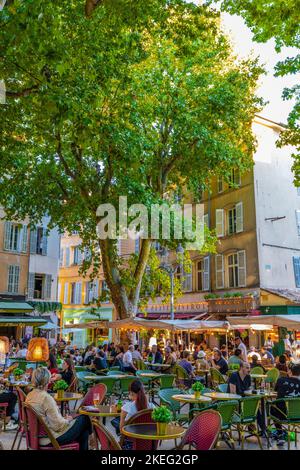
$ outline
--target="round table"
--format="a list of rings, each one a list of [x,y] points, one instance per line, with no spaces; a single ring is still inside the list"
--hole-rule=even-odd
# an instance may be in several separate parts
[[[213,400],[219,401],[232,400],[238,400],[242,398],[240,395],[236,394],[229,393],[215,392],[206,392],[208,393],[204,393],[204,396],[211,398]]]
[[[200,397],[196,398],[194,394],[179,394],[177,395],[173,395],[172,398],[173,399],[180,402],[187,403],[200,403],[204,402],[207,403],[212,401],[212,398],[209,397],[204,395],[200,395]]]
[[[157,432],[157,427],[156,423],[139,423],[137,424],[125,425],[121,431],[121,433],[128,437],[136,439],[151,440],[153,441],[153,451],[155,448],[154,441],[169,440],[177,439],[185,434],[186,428],[168,423],[167,427],[166,434],[160,436]]]
[[[90,410],[86,409],[85,408],[87,407],[80,408],[78,410],[80,414],[98,418],[99,417],[115,417],[120,416],[121,412],[116,410],[116,407],[111,406],[107,405],[100,405],[96,407],[88,407],[86,408],[91,408]],[[94,408],[94,410],[91,409]]]
[[[58,398],[57,393],[54,396],[55,401],[59,403],[61,403],[61,413],[63,416],[64,407],[64,403],[71,401],[75,401],[79,400],[83,398],[83,395],[79,393],[65,392],[63,396],[64,397]]]
[[[149,362],[145,362],[145,365],[149,366],[164,368],[170,368],[171,366],[170,364],[166,364],[154,363],[153,364]]]

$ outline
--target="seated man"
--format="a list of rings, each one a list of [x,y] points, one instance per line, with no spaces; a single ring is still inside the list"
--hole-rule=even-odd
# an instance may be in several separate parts
[[[108,367],[106,358],[104,353],[103,350],[98,349],[96,353],[96,357],[93,359],[92,368],[99,370],[107,369]]]
[[[151,351],[150,355],[151,359],[151,364],[162,364],[163,362],[163,357],[157,345],[153,345]],[[151,365],[151,370],[158,371],[162,370],[161,369],[160,367],[152,366]]]
[[[134,374],[135,375],[137,369],[136,368],[133,363],[133,359],[132,354],[134,350],[134,346],[131,344],[126,352],[123,356],[123,368],[125,372],[129,372]]]
[[[18,428],[18,424],[14,423],[11,418],[15,411],[15,407],[17,402],[17,396],[13,392],[5,391],[0,393],[0,404],[3,403],[8,403],[8,407],[6,409],[6,431],[10,431],[14,430]]]
[[[257,356],[257,360],[260,361],[261,361],[261,357],[259,353],[257,352],[255,347],[253,345],[250,349],[250,352],[248,354],[248,360],[252,360],[250,359],[255,355]]]
[[[193,379],[195,376],[192,365],[188,360],[189,355],[190,355],[189,351],[183,351],[183,359],[178,362],[178,365],[182,367],[187,373],[189,377],[189,379],[184,380],[184,385],[188,387],[191,386]]]
[[[291,368],[289,374],[291,375],[287,377],[279,377],[277,381],[275,386],[275,390],[277,393],[277,398],[300,397],[300,363],[290,365]],[[284,402],[276,404],[276,407],[271,405],[271,415],[280,419],[285,420],[286,406]],[[280,446],[284,445],[285,441],[284,437],[284,433],[281,425],[274,422],[277,431],[274,437],[278,440],[277,445]]]
[[[223,358],[221,351],[217,350],[215,350],[213,354],[213,359],[212,357],[211,363],[212,367],[218,370],[222,375],[226,375],[226,374],[228,370],[228,365],[227,361]]]
[[[235,349],[233,354],[229,357],[228,362],[228,364],[229,366],[235,364],[233,365],[238,365],[240,366],[243,362],[241,358],[241,350],[237,348],[238,349]]]
[[[229,378],[228,382],[228,386],[227,393],[237,394],[243,396],[245,391],[250,389],[251,385],[250,368],[250,364],[247,362],[241,362],[239,371],[232,373]]]

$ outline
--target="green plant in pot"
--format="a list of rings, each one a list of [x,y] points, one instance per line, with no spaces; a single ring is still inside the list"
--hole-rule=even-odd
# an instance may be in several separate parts
[[[14,377],[16,380],[21,378],[21,377],[24,373],[24,372],[21,368],[17,368],[13,370],[13,373]]]
[[[152,419],[156,422],[157,426],[157,432],[159,436],[164,435],[166,434],[167,428],[168,423],[170,423],[172,419],[172,414],[165,404],[154,409],[152,413]]]
[[[200,398],[201,394],[202,390],[203,392],[204,386],[200,381],[195,382],[192,386],[192,390],[194,391],[195,397],[196,398]]]
[[[64,394],[64,392],[68,387],[68,385],[66,381],[62,380],[59,380],[55,382],[53,386],[53,391],[57,392],[57,397],[59,398],[63,398]]]

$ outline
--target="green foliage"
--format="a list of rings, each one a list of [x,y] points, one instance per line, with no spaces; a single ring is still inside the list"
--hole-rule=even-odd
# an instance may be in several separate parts
[[[242,298],[243,296],[243,294],[239,292],[228,292],[223,295],[223,298]]]
[[[205,300],[215,299],[220,298],[220,295],[213,293],[208,293],[210,294],[205,294],[204,297]]]
[[[172,414],[170,410],[164,405],[157,407],[152,411],[152,419],[156,422],[164,423],[168,423],[171,422],[172,418]]]
[[[16,377],[20,376],[24,374],[24,372],[21,368],[17,368],[13,370],[13,375]]]
[[[6,209],[7,216],[19,220],[29,217],[33,225],[47,212],[51,219],[50,227],[57,226],[61,232],[79,230],[83,248],[89,248],[92,256],[83,262],[83,273],[92,268],[92,276],[96,276],[102,266],[111,297],[121,317],[137,312],[143,274],[148,261],[147,243],[143,239],[140,254],[130,259],[118,256],[116,240],[98,241],[96,226],[100,219],[95,214],[100,203],[110,203],[118,210],[119,196],[127,196],[128,204],[143,204],[149,209],[152,204],[174,204],[178,193],[190,192],[196,201],[200,189],[214,175],[228,175],[233,167],[245,171],[251,167],[255,141],[251,128],[252,120],[262,104],[255,94],[257,79],[262,71],[255,60],[236,60],[227,37],[219,27],[219,15],[208,8],[179,0],[135,0],[102,0],[88,20],[84,15],[83,3],[76,0],[64,0],[49,2],[41,0],[15,0],[13,5],[6,5],[0,13],[0,46],[5,52],[1,73],[7,88],[7,104],[0,107],[1,132],[0,141],[0,202]],[[148,264],[156,281],[166,293],[169,280],[161,273],[155,274],[153,268],[158,262],[151,258]],[[207,250],[214,250],[215,237],[206,230]],[[146,279],[142,290],[153,288]],[[178,295],[180,286],[174,287]]]
[[[278,0],[274,1],[266,0],[221,0],[221,9],[230,13],[241,15],[254,35],[254,40],[258,42],[266,42],[274,37],[276,52],[280,52],[283,46],[292,47],[299,51],[300,41],[300,31],[299,0]],[[293,169],[295,176],[295,182],[296,186],[300,186],[300,85],[293,86],[295,87],[285,89],[283,93],[284,100],[295,99],[295,105],[288,118],[288,129],[282,133],[277,146],[291,145],[296,147],[296,153],[292,154],[295,159]],[[300,72],[300,55],[299,53],[292,57],[286,57],[286,59],[277,63],[275,69],[275,76],[283,76],[289,74],[296,74]],[[206,3],[210,4],[215,3],[220,3],[219,1],[208,0]]]
[[[68,387],[68,385],[66,381],[62,380],[57,380],[59,381],[54,382],[53,389],[55,391],[62,390],[66,390]]]
[[[201,391],[200,392],[205,388],[203,384],[199,381],[195,382],[192,386],[192,390],[196,392],[197,392]]]

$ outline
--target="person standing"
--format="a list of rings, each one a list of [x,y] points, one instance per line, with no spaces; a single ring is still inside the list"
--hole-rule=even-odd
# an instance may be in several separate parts
[[[240,336],[236,336],[234,340],[236,348],[241,350],[241,357],[242,361],[247,362],[248,362],[247,357],[247,350],[246,346],[242,341],[241,337]]]

